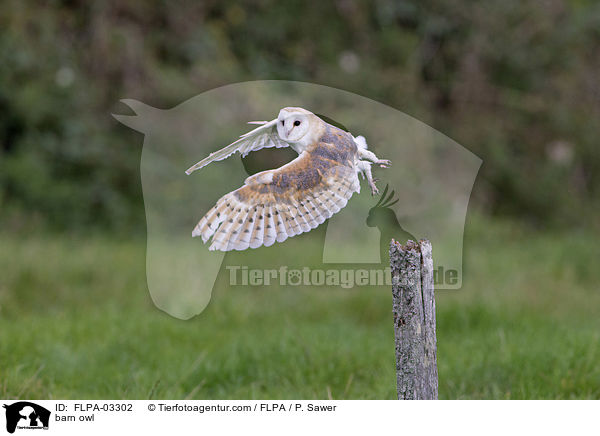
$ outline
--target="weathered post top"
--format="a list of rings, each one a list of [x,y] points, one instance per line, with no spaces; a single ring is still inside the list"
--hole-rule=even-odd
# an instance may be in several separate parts
[[[393,310],[394,321],[398,399],[438,399],[438,386],[435,307],[432,250],[431,243],[424,239],[417,243],[409,240],[405,246],[393,240],[390,245],[390,259],[392,278]]]

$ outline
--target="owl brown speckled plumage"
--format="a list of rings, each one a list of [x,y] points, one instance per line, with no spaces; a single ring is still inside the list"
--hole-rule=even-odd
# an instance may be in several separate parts
[[[371,172],[372,162],[386,169],[391,161],[378,159],[367,147],[365,139],[361,136],[354,138],[351,134],[329,124],[305,109],[290,107],[281,110],[277,119],[267,122],[253,122],[262,125],[228,146],[210,155],[187,170],[187,175],[213,161],[222,160],[238,150],[244,156],[248,153],[262,148],[290,146],[300,154],[297,158],[277,169],[264,171],[248,177],[242,187],[223,196],[209,212],[202,218],[193,231],[192,236],[201,236],[204,242],[213,237],[209,250],[231,251],[272,245],[275,241],[282,242],[288,238],[313,229],[344,207],[354,192],[360,192],[358,173],[362,173],[367,179],[374,195],[378,193]]]

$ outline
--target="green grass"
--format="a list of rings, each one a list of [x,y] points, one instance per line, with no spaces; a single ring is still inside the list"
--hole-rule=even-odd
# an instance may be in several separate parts
[[[281,398],[390,399],[395,397],[395,383],[390,290],[380,288],[338,289],[288,289],[218,288],[204,313],[188,322],[174,319],[154,308],[145,285],[145,241],[119,241],[96,235],[86,239],[45,236],[16,237],[3,234],[0,238],[0,398],[133,398],[137,399],[224,398]],[[600,255],[597,235],[586,233],[534,233],[523,227],[473,218],[466,229],[464,289],[457,291],[439,291],[437,296],[440,397],[445,399],[600,398],[600,269],[596,265]]]

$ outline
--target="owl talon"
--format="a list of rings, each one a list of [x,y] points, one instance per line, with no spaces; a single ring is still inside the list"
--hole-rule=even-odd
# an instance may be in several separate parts
[[[390,160],[384,159],[380,159],[376,162],[375,163],[379,165],[380,165],[381,168],[386,168],[390,167],[392,163]]]
[[[372,179],[369,183],[372,193],[372,196],[379,195],[379,191],[377,187],[376,186],[376,182],[380,180],[378,179]]]

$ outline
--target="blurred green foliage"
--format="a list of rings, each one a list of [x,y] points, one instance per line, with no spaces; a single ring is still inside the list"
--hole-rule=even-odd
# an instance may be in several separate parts
[[[384,1],[365,2],[342,0],[328,2],[278,1],[128,1],[33,1],[4,0],[0,13],[0,220],[12,230],[42,225],[66,229],[100,226],[128,232],[144,229],[138,165],[142,139],[110,118],[110,112],[127,112],[118,100],[126,96],[160,107],[169,107],[206,90],[232,82],[261,79],[282,79],[308,81],[340,88],[373,98],[410,114],[440,130],[480,156],[485,162],[475,188],[474,202],[489,213],[519,215],[534,223],[571,226],[594,218],[600,209],[600,131],[600,3],[581,0],[475,2],[466,0]]]

